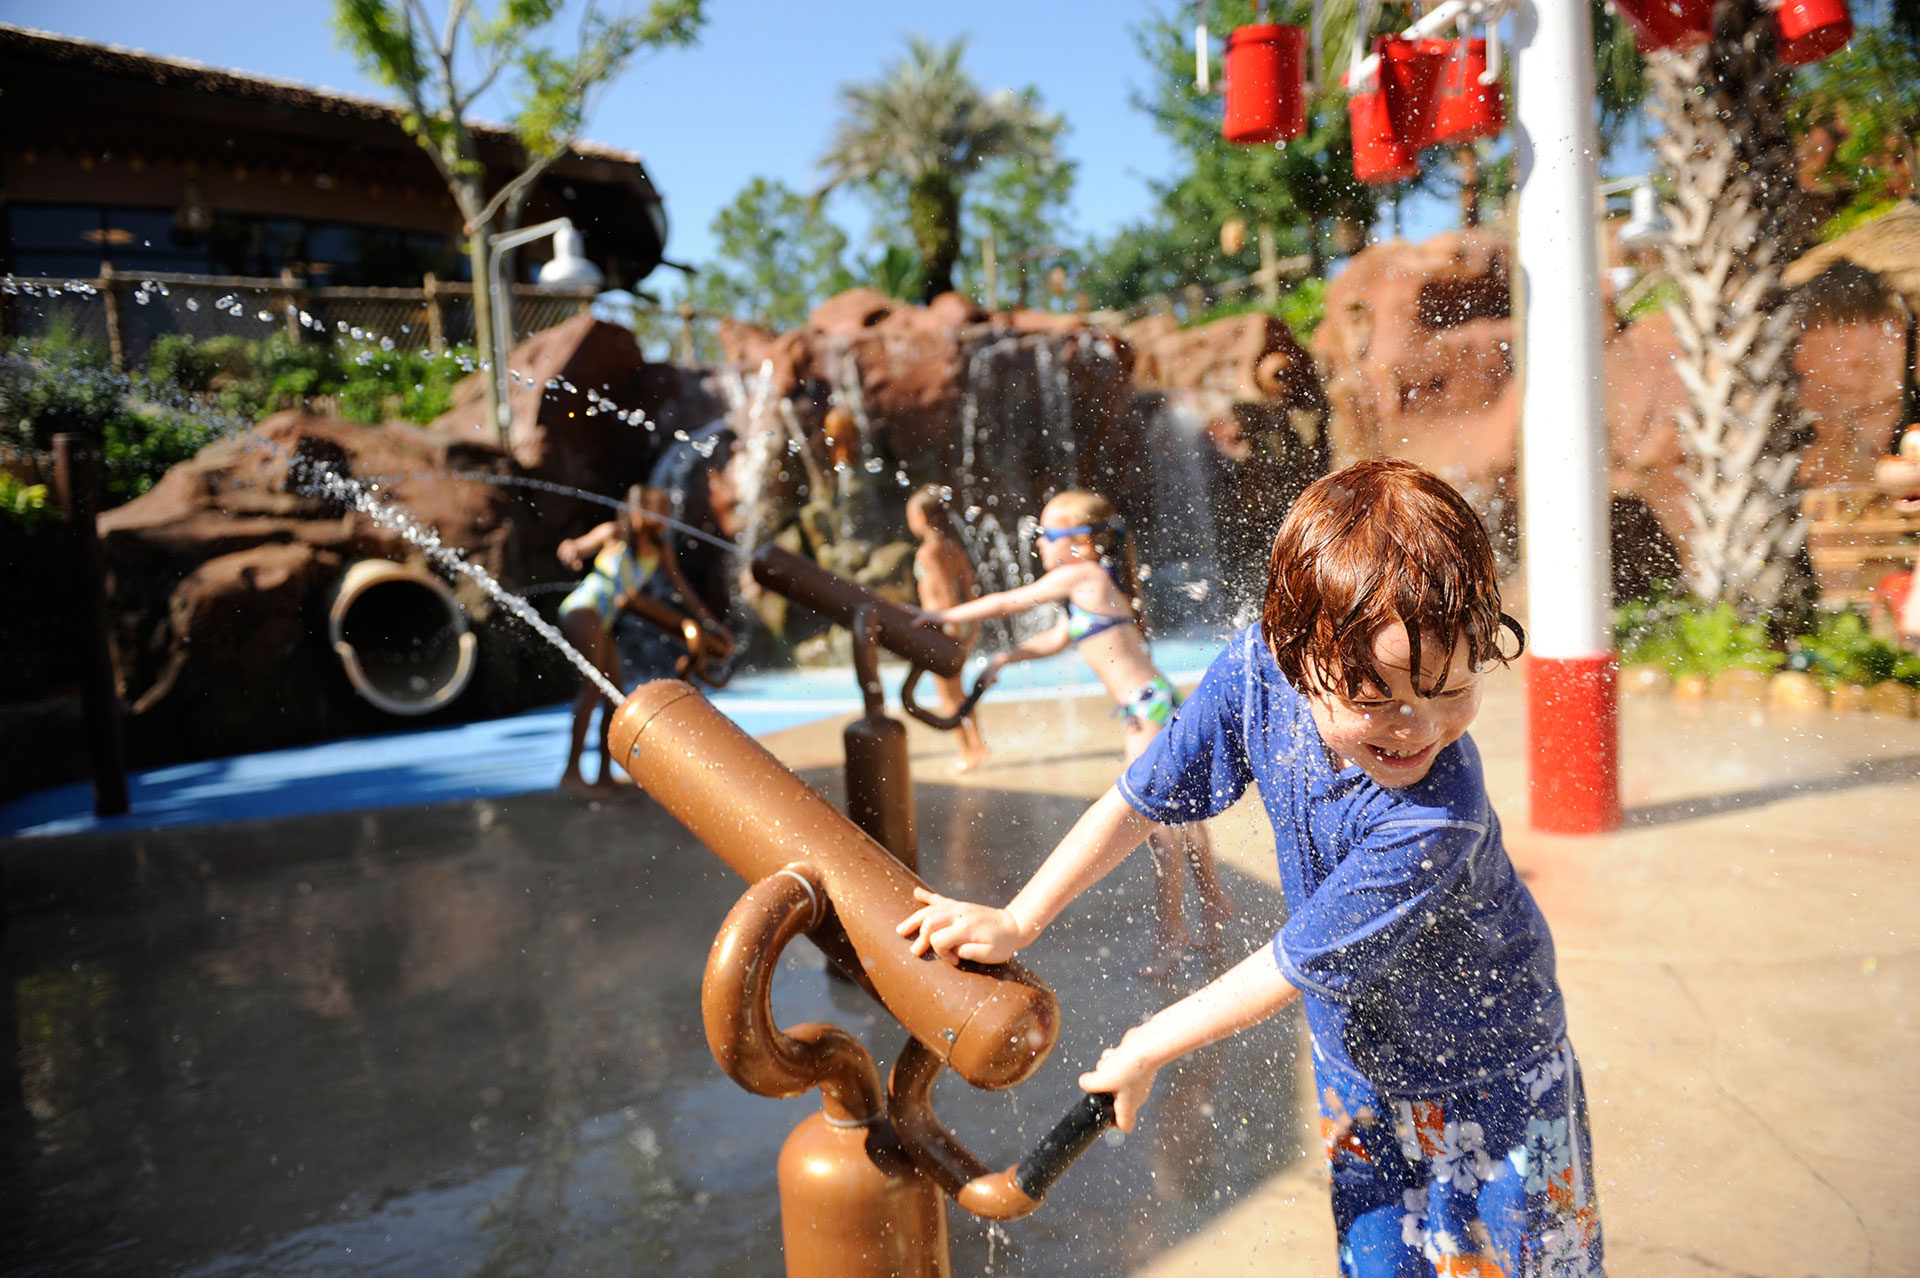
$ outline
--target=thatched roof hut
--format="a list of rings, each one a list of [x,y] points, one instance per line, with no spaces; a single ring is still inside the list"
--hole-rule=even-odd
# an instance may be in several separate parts
[[[1782,283],[1789,287],[1805,289],[1813,304],[1828,311],[1857,313],[1892,302],[1905,312],[1906,349],[1902,423],[1920,422],[1920,369],[1916,369],[1916,314],[1920,314],[1920,202],[1908,201],[1801,256],[1782,272]]]

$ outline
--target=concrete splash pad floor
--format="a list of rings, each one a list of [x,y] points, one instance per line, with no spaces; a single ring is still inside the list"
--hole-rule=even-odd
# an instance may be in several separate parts
[[[0,1273],[769,1274],[780,1272],[774,1151],[813,1101],[775,1102],[742,1093],[711,1064],[698,1023],[698,983],[709,940],[743,885],[643,796],[630,790],[594,806],[552,794],[209,827],[20,840],[0,847],[10,916],[0,951]],[[1919,1079],[1920,722],[1629,701],[1624,719],[1628,829],[1603,839],[1553,839],[1526,832],[1517,677],[1498,677],[1476,732],[1515,857],[1555,928],[1575,1039],[1588,1073],[1613,1274],[1909,1274],[1920,1243],[1920,1126],[1909,1100]],[[1090,1151],[1036,1216],[995,1231],[952,1209],[956,1274],[1331,1274],[1331,1233],[1294,1017],[1285,1018],[1194,1057],[1156,1096],[1137,1135]],[[990,704],[991,767],[952,779],[950,742],[914,729],[923,873],[942,888],[994,898],[1009,892],[1117,769],[1118,729],[1098,701]],[[934,1099],[948,1126],[995,1166],[1022,1154],[1078,1093],[1072,1079],[1105,1041],[1209,972],[1196,955],[1167,990],[1125,975],[1146,955],[1150,870],[1138,856],[1027,955],[1068,1010],[1063,1039],[1042,1074],[1011,1096],[942,1081]],[[1260,943],[1281,918],[1266,833],[1251,803],[1216,822],[1216,840],[1240,909],[1225,961]],[[778,1020],[828,1019],[858,1032],[888,1061],[900,1042],[863,994],[827,978],[812,948],[797,943],[775,992]],[[837,724],[773,736],[775,751],[836,798]]]

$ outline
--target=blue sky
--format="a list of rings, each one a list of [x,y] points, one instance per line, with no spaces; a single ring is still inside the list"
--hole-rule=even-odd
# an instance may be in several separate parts
[[[1130,29],[1163,5],[1147,0],[978,0],[965,4],[833,0],[821,5],[785,0],[709,0],[710,21],[698,46],[645,57],[603,98],[587,136],[641,153],[668,206],[672,258],[699,261],[710,255],[709,222],[751,177],[766,174],[806,190],[818,179],[813,162],[826,145],[841,84],[874,77],[914,33],[941,40],[964,34],[969,38],[968,68],[984,88],[1038,86],[1047,104],[1069,120],[1066,150],[1080,164],[1074,218],[1077,233],[1103,233],[1150,211],[1149,180],[1170,176],[1176,157],[1129,98],[1147,79]],[[372,96],[383,96],[334,43],[326,0],[4,0],[0,12],[8,22]],[[863,225],[862,209],[851,199],[835,203],[848,225]],[[510,104],[492,100],[480,114],[504,119]]]

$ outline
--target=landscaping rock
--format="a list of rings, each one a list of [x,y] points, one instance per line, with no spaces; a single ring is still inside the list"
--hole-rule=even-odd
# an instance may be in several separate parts
[[[1784,671],[1773,676],[1768,689],[1768,700],[1774,706],[1795,710],[1818,710],[1827,707],[1828,693],[1813,676],[1803,671]]]
[[[1666,694],[1673,689],[1674,681],[1671,675],[1662,667],[1650,664],[1635,664],[1624,667],[1620,673],[1619,685],[1622,693],[1628,696]]]
[[[1673,695],[1676,700],[1689,701],[1697,701],[1707,699],[1711,687],[1706,676],[1696,673],[1688,673],[1675,677],[1673,685]]]
[[[1835,713],[1855,713],[1868,711],[1873,707],[1868,688],[1859,684],[1842,684],[1831,690],[1830,707]]]
[[[1910,718],[1920,711],[1920,698],[1912,687],[1898,681],[1886,680],[1875,684],[1867,690],[1870,707],[1874,712]]]
[[[1770,679],[1765,672],[1751,669],[1736,668],[1720,672],[1711,680],[1711,696],[1717,700],[1762,701],[1767,699]]]

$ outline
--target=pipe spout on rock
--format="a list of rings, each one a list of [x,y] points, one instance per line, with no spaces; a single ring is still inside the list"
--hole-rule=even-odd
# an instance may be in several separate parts
[[[350,566],[334,588],[328,609],[328,640],[356,693],[381,710],[399,716],[420,716],[445,707],[462,694],[475,672],[477,642],[451,589],[437,576],[423,568],[382,559],[361,559]]]

